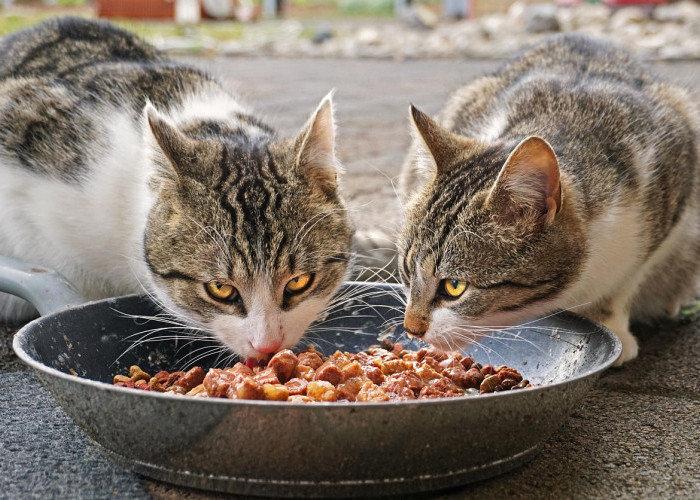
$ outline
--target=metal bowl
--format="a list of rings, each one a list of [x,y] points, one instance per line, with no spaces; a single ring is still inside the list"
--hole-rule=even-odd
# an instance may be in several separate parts
[[[111,386],[112,377],[135,363],[150,373],[182,367],[182,360],[193,360],[208,347],[204,341],[132,343],[143,331],[170,327],[167,323],[137,319],[160,313],[147,298],[132,296],[83,304],[55,312],[61,303],[80,303],[80,298],[55,276],[34,268],[20,274],[26,279],[8,278],[0,259],[0,288],[32,300],[44,316],[26,325],[14,338],[13,346],[19,358],[32,367],[59,404],[107,456],[140,474],[180,485],[245,495],[323,497],[343,497],[410,493],[447,488],[500,474],[530,460],[549,436],[562,424],[575,404],[582,398],[600,374],[618,358],[622,347],[613,332],[567,311],[551,315],[484,339],[480,346],[465,352],[481,363],[504,364],[517,369],[536,386],[529,389],[458,398],[401,402],[296,404],[281,402],[190,398]],[[377,343],[377,336],[388,324],[401,322],[402,306],[397,286],[349,282],[340,293],[364,296],[361,302],[350,299],[321,322],[324,330],[338,333],[307,336],[302,344],[311,342],[328,355],[338,349],[357,352]],[[212,354],[196,362],[206,368],[222,362]],[[394,337],[413,350],[421,345],[402,339],[400,327]]]

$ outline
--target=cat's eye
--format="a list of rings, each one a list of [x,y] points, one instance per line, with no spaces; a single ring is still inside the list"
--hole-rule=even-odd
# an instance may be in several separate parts
[[[313,273],[305,273],[294,278],[288,281],[285,287],[285,292],[289,294],[296,294],[300,293],[304,291],[311,285],[313,278]]]
[[[237,296],[237,292],[236,288],[231,285],[219,283],[220,282],[213,281],[205,284],[205,288],[208,294],[214,299],[220,301],[232,302]]]
[[[453,279],[443,279],[440,283],[439,290],[446,297],[451,299],[455,299],[461,296],[466,290],[468,285],[466,281]]]

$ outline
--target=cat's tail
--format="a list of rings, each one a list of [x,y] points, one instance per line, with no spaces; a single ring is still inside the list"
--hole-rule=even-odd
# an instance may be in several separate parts
[[[394,282],[399,281],[395,235],[388,232],[376,229],[356,231],[353,243],[356,255],[354,279],[365,281]]]

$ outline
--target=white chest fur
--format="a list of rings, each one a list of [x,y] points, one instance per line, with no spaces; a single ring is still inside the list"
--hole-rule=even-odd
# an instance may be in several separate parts
[[[104,118],[109,130],[108,147],[94,156],[100,160],[89,166],[88,172],[80,183],[67,183],[47,176],[32,174],[18,165],[0,159],[0,236],[0,253],[30,262],[35,262],[58,270],[77,286],[89,299],[106,295],[139,291],[139,281],[144,275],[141,254],[141,240],[151,200],[147,182],[149,174],[143,150],[140,131],[125,114],[116,112]]]

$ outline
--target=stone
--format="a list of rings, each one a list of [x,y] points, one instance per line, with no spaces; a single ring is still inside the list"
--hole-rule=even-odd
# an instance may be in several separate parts
[[[638,24],[643,23],[648,20],[648,15],[644,10],[638,7],[626,7],[621,9],[620,9],[613,13],[608,22],[607,29],[612,32],[614,32],[627,26],[633,24]]]
[[[359,30],[355,36],[355,38],[359,44],[366,45],[378,45],[381,41],[381,37],[379,32],[377,28],[371,27],[364,27]]]
[[[414,28],[427,29],[433,29],[439,24],[439,18],[436,13],[426,6],[422,4],[417,4],[405,10],[402,16],[405,22]]]
[[[250,0],[242,1],[243,0],[238,0],[235,7],[234,12],[236,20],[245,23],[251,22],[254,18],[256,13],[255,7]]]
[[[560,14],[566,14],[570,18],[572,31],[593,26],[602,26],[606,24],[610,18],[611,12],[609,8],[601,4],[592,4],[584,3],[572,8],[562,8]]]
[[[438,22],[433,29],[414,29],[403,22],[359,23],[355,22],[330,22],[318,25],[312,38],[304,36],[305,25],[295,20],[248,24],[244,25],[241,39],[213,40],[192,27],[181,37],[150,39],[159,48],[177,53],[198,52],[216,52],[228,55],[249,55],[291,57],[392,58],[396,59],[473,57],[482,58],[508,58],[527,45],[538,42],[554,31],[567,32],[575,31],[587,35],[606,38],[628,48],[644,59],[685,59],[700,58],[700,4],[686,1],[667,5],[652,11],[629,7],[614,12],[604,5],[583,3],[567,6],[540,3],[531,4],[514,2],[507,13],[487,15],[478,18],[452,22]]]
[[[333,32],[329,29],[319,29],[314,35],[311,40],[313,44],[320,44],[332,38],[333,38]]]
[[[513,30],[506,17],[501,15],[491,14],[482,17],[478,20],[480,24],[483,36],[488,39],[499,39],[511,36]]]
[[[558,9],[555,4],[543,3],[534,3],[527,6],[524,11],[524,15],[525,31],[532,33],[555,32],[560,31],[560,25],[557,16]]]
[[[654,10],[652,14],[653,19],[659,22],[667,22],[681,24],[688,24],[700,22],[700,5],[695,2],[686,0],[681,2],[670,4],[657,6]]]
[[[516,24],[520,25],[524,25],[525,15],[525,11],[528,5],[521,1],[516,1],[508,8],[507,15],[510,20]]]
[[[225,19],[233,17],[234,13],[234,4],[233,0],[201,0],[203,10],[207,15],[216,19]]]
[[[156,39],[150,41],[160,50],[175,53],[194,53],[208,51],[217,51],[217,44],[215,40],[209,37],[189,37],[183,36],[181,37],[172,37]]]

